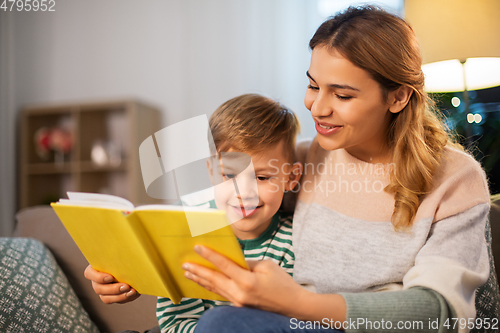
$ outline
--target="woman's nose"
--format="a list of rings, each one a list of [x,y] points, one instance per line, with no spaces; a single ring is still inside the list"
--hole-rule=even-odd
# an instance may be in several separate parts
[[[310,110],[313,117],[321,118],[330,116],[333,112],[333,108],[330,100],[327,95],[326,97],[323,93],[319,92],[313,102]]]

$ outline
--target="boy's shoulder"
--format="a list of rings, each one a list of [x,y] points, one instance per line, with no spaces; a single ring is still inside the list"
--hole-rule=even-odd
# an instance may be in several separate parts
[[[275,214],[275,218],[278,220],[277,233],[278,234],[284,234],[291,237],[292,233],[292,229],[293,213],[288,212],[284,211],[279,211]]]
[[[278,210],[275,215],[280,222],[280,224],[289,223],[291,224],[293,219],[293,212]]]

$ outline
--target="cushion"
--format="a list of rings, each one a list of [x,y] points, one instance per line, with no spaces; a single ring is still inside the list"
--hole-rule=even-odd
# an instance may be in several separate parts
[[[51,254],[42,243],[33,239],[25,238],[0,238],[0,332],[40,332],[61,333],[65,332],[86,333],[98,333],[98,329],[90,319],[78,300],[68,281]]]
[[[484,326],[487,321],[489,321],[490,325],[496,323],[491,321],[494,318],[500,318],[500,300],[499,287],[496,273],[494,260],[491,247],[492,241],[490,223],[489,218],[486,224],[485,237],[487,244],[488,252],[490,260],[490,274],[487,282],[476,290],[476,296],[475,300],[476,310],[476,322],[481,322]],[[495,329],[490,328],[490,329],[479,328],[480,324],[470,331],[471,333],[482,332],[498,332],[498,321]]]
[[[490,221],[492,242],[491,247],[492,245],[492,253],[495,260],[495,264],[497,277],[500,276],[500,194],[496,194],[491,197]]]

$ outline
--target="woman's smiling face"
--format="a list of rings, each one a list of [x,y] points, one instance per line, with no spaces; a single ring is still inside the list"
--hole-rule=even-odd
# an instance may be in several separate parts
[[[322,148],[329,150],[344,148],[352,155],[364,161],[373,162],[385,161],[387,157],[386,133],[390,123],[392,114],[389,110],[390,105],[385,100],[380,86],[367,71],[356,66],[335,50],[322,46],[317,46],[312,51],[311,62],[307,75],[310,81],[305,98],[305,106],[310,110],[315,122],[318,141]]]

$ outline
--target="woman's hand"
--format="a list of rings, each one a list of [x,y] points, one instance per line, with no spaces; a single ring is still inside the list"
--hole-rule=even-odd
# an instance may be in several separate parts
[[[245,306],[258,308],[292,317],[297,316],[297,305],[301,298],[305,297],[308,292],[297,284],[288,273],[271,261],[248,261],[251,270],[244,269],[226,257],[206,247],[197,245],[194,250],[203,257],[213,263],[221,272],[215,271],[200,265],[186,262],[182,267],[186,270],[185,276],[208,290],[216,293],[226,298],[236,306]]]
[[[135,291],[135,290],[125,283],[119,283],[112,275],[95,270],[90,265],[84,270],[84,275],[88,280],[92,281],[92,286],[94,290],[99,296],[102,301],[107,304],[118,303],[122,304],[127,303],[136,299],[141,295]]]

